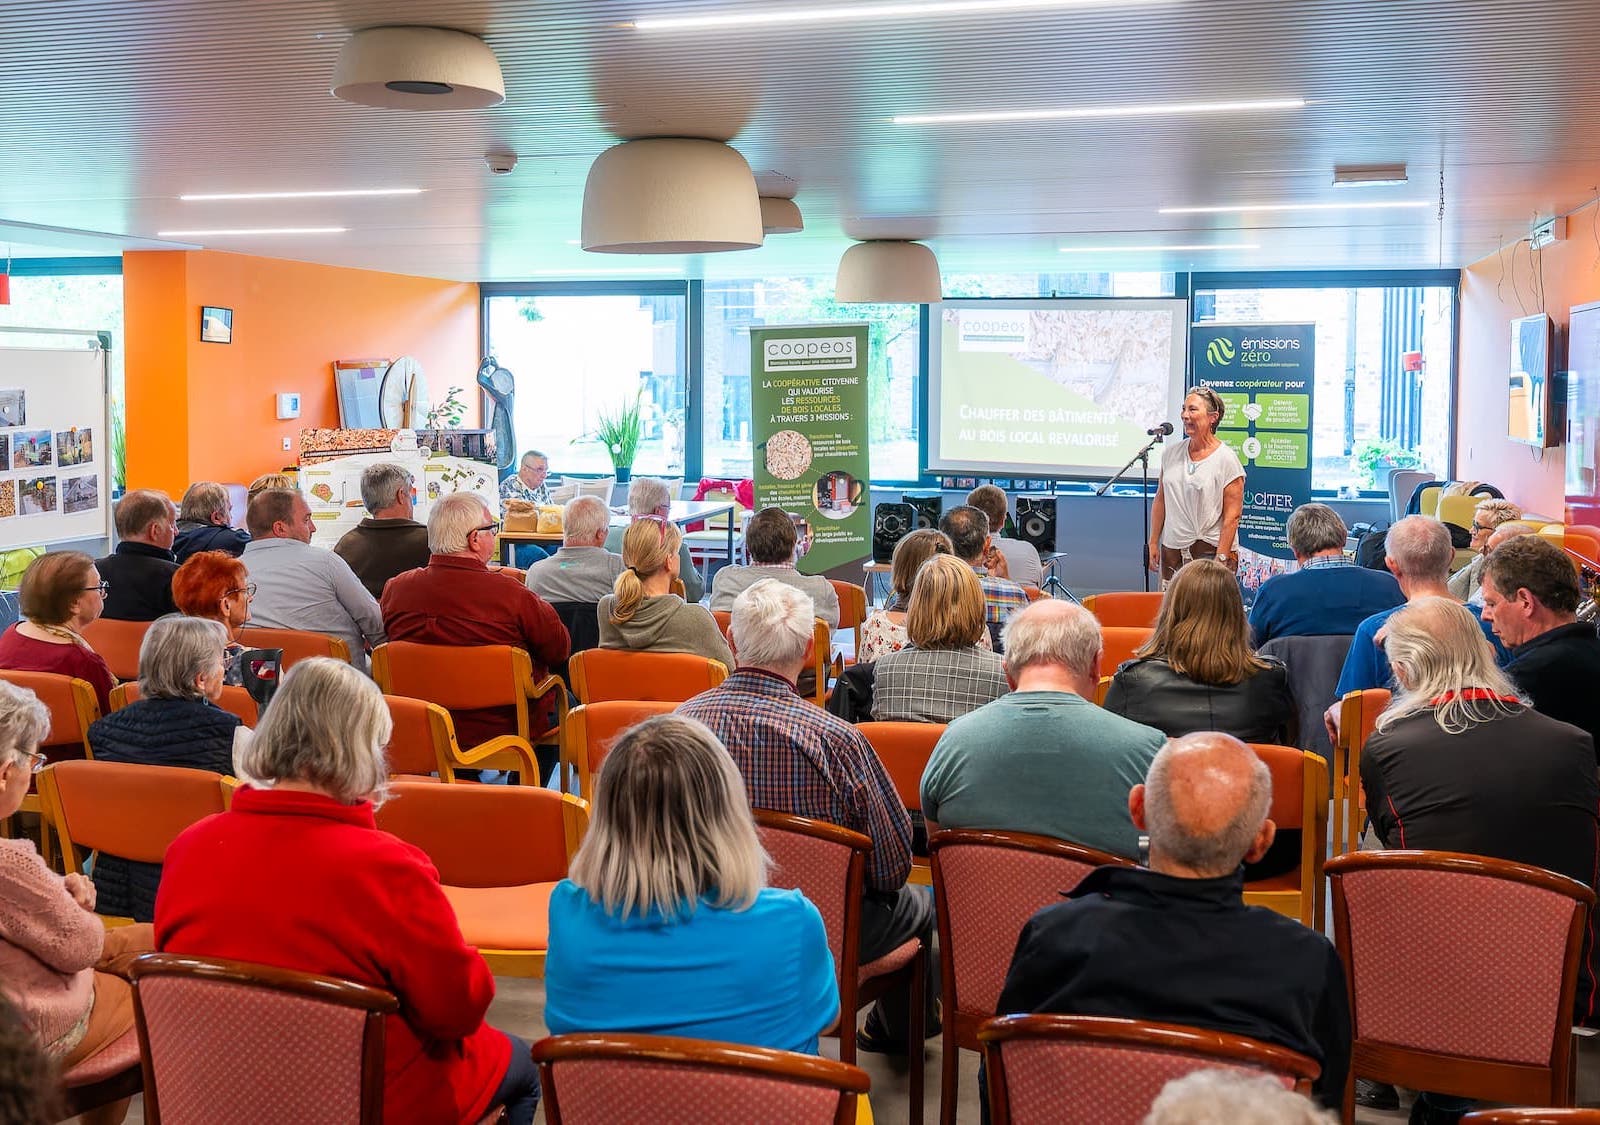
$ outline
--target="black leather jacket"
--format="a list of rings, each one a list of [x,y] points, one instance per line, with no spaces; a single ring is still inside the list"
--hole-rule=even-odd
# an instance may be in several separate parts
[[[1271,665],[1236,685],[1208,685],[1176,673],[1164,658],[1152,657],[1125,662],[1117,669],[1105,701],[1105,708],[1130,719],[1157,728],[1172,738],[1199,731],[1223,731],[1247,742],[1289,744],[1295,733],[1295,705],[1290,692],[1287,668],[1271,657],[1261,657]]]

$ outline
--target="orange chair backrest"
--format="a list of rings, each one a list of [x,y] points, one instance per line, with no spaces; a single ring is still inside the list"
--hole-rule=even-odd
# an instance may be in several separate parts
[[[63,850],[71,859],[70,847],[109,853],[136,862],[161,863],[168,846],[180,833],[200,819],[224,810],[224,797],[220,774],[195,769],[85,760],[55,762],[40,774],[40,792],[63,841]]]
[[[1272,796],[1269,815],[1279,830],[1300,829],[1304,827],[1304,782],[1308,755],[1298,748],[1267,744],[1251,744],[1251,748],[1268,767],[1272,777]]]
[[[1136,650],[1146,642],[1154,631],[1152,627],[1106,626],[1102,628],[1103,650],[1101,670],[1104,674],[1113,674],[1121,663],[1133,658]]]
[[[945,731],[945,724],[889,721],[859,723],[858,728],[871,744],[908,810],[920,811],[920,780],[936,743]]]
[[[1565,527],[1561,545],[1582,555],[1591,562],[1600,563],[1600,528],[1587,525],[1569,525]]]
[[[580,702],[584,704],[608,700],[643,699],[653,701],[683,702],[719,684],[727,677],[728,669],[719,661],[693,654],[603,649],[598,648],[572,654],[569,666],[572,687]]]
[[[0,679],[33,692],[50,712],[51,728],[41,746],[48,747],[81,746],[87,755],[87,729],[100,715],[99,705],[92,686],[84,680],[59,674],[5,669],[0,671]]]
[[[238,717],[245,726],[254,728],[259,719],[259,709],[255,701],[243,687],[225,684],[216,705]],[[142,698],[142,693],[138,681],[134,680],[117,685],[111,692],[109,697],[110,711],[118,711]]]
[[[1049,596],[1042,589],[1032,586],[1023,586],[1024,593],[1027,597],[1030,604],[1044,599]]]
[[[518,709],[518,733],[527,737],[527,693],[533,688],[531,659],[525,650],[507,645],[447,646],[391,641],[378,647],[373,654],[373,676],[385,693],[433,702],[451,711],[516,705]]]
[[[647,718],[673,712],[679,704],[672,701],[611,700],[582,705],[570,711],[562,732],[562,759],[576,767],[580,781],[580,792],[592,796],[591,777],[599,770],[610,747],[622,732]]]
[[[237,639],[247,648],[281,649],[283,653],[283,671],[287,670],[299,661],[315,657],[328,657],[348,662],[350,658],[348,646],[344,640],[320,633],[308,631],[257,627],[247,627],[239,630]]]
[[[567,876],[569,855],[575,850],[587,821],[587,805],[576,798],[548,789],[527,786],[455,785],[399,781],[392,784],[393,798],[376,811],[377,826],[423,850],[436,867],[443,884],[460,887],[505,887],[560,880]]]
[[[1114,591],[1086,596],[1082,603],[1100,622],[1103,627],[1124,627],[1153,628],[1159,611],[1163,594],[1159,592],[1131,591]]]
[[[453,731],[453,724],[448,711],[436,704],[422,700],[394,695],[384,695],[393,725],[392,737],[386,748],[389,770],[392,775],[430,775],[437,772],[441,781],[453,783],[452,757],[448,742],[441,743],[440,735]]]
[[[143,639],[151,623],[146,621],[123,621],[100,617],[81,630],[81,634],[93,650],[105,660],[113,675],[120,680],[136,679],[139,674],[139,654]]]
[[[721,610],[713,610],[713,616],[722,634],[731,643],[731,611]]]
[[[859,585],[836,579],[828,580],[837,594],[839,605],[839,629],[856,629],[865,621],[867,614],[867,600],[864,588]]]

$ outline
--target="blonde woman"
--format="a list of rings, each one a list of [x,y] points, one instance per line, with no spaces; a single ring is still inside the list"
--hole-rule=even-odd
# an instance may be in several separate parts
[[[1238,564],[1236,537],[1243,504],[1245,472],[1235,452],[1215,435],[1226,407],[1218,394],[1206,386],[1191,389],[1183,401],[1181,416],[1184,439],[1168,445],[1162,457],[1157,489],[1152,506],[1150,539],[1147,548],[1147,567],[1168,581],[1187,558],[1213,557],[1234,572]]]
[[[817,1054],[819,1033],[834,1023],[839,1006],[834,966],[820,912],[797,891],[766,888],[767,857],[759,842],[741,775],[727,751],[706,726],[684,716],[652,717],[622,734],[604,760],[595,786],[593,819],[567,879],[557,886],[550,900],[545,1020],[551,1032],[606,1031],[674,1035]]]
[[[1284,664],[1254,651],[1236,579],[1230,569],[1211,559],[1198,559],[1178,571],[1167,588],[1153,634],[1131,660],[1116,670],[1104,703],[1107,709],[1175,737],[1201,731],[1221,731],[1247,742],[1284,743],[1290,736],[1296,712]]]
[[[946,723],[1006,694],[1010,689],[1001,656],[980,647],[979,638],[987,634],[984,591],[972,567],[952,555],[937,554],[927,559],[916,572],[905,620],[910,646],[878,658],[874,666],[873,719]]]
[[[906,535],[895,545],[891,563],[891,594],[884,608],[870,615],[862,625],[862,650],[855,655],[859,664],[870,663],[891,652],[897,652],[909,643],[905,623],[911,590],[918,568],[929,558],[938,554],[949,555],[954,553],[949,537],[937,529],[925,528]],[[992,641],[986,628],[978,646],[992,651]]]
[[[670,590],[679,573],[682,530],[659,515],[637,517],[624,534],[621,553],[625,570],[615,579],[614,593],[601,598],[598,607],[600,648],[691,653],[720,661],[731,669],[734,658],[711,613],[702,606],[688,604]]]

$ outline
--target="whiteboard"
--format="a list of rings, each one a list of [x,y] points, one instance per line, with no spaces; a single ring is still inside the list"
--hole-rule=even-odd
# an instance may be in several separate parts
[[[109,437],[105,354],[92,335],[55,333],[80,340],[76,347],[11,346],[4,330],[0,330],[0,483],[0,549],[109,537]]]

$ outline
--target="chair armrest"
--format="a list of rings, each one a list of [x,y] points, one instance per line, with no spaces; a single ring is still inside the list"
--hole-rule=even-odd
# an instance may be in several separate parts
[[[501,735],[468,749],[456,748],[455,762],[463,768],[474,768],[487,759],[504,754],[512,754],[522,762],[522,770],[527,777],[539,778],[539,772],[536,757],[530,744],[524,739],[515,735]]]
[[[95,966],[96,971],[114,975],[124,980],[131,981],[131,967],[134,961],[146,954],[148,950],[132,950],[103,961]]]
[[[537,704],[553,693],[555,698],[556,711],[555,722],[553,726],[534,735],[534,741],[542,743],[553,735],[557,735],[565,726],[569,709],[568,689],[565,683],[558,675],[550,674],[529,689],[526,694],[531,704]]]

